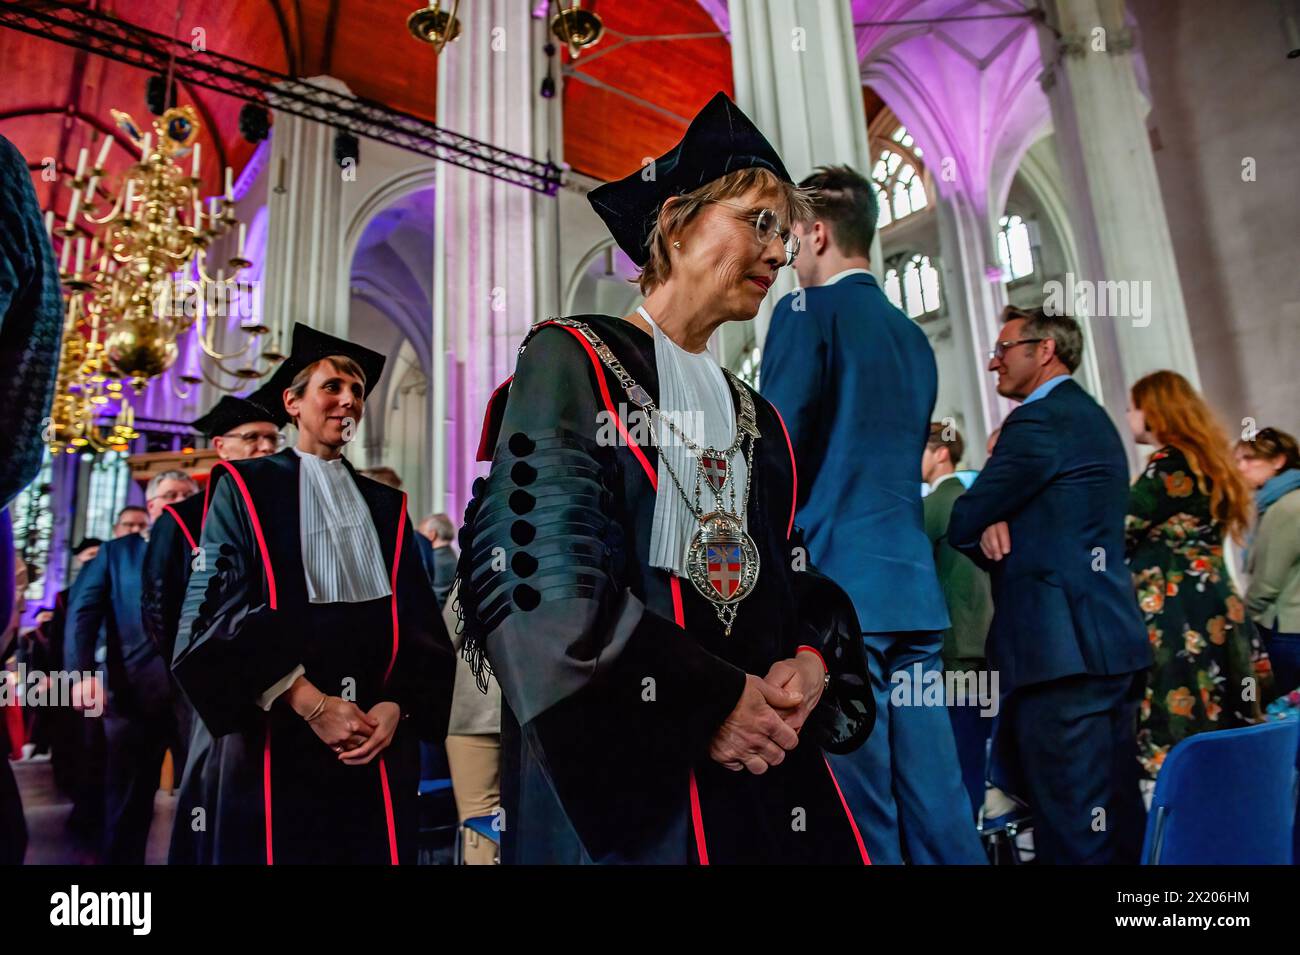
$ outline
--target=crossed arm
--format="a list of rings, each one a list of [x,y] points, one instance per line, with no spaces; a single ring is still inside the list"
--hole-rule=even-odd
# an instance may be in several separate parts
[[[1059,468],[1058,438],[1039,402],[1016,409],[1006,420],[994,452],[971,487],[955,501],[948,529],[949,542],[985,569],[989,569],[1011,552],[1012,543],[1007,522],[1055,476]]]

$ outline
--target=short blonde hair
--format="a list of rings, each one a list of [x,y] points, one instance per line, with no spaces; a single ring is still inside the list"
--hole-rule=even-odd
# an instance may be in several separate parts
[[[642,294],[646,295],[665,282],[671,274],[670,249],[673,238],[679,235],[711,201],[732,199],[756,188],[778,193],[779,199],[777,211],[785,224],[808,220],[812,214],[812,205],[808,191],[782,180],[774,172],[762,167],[750,167],[729,173],[678,197],[677,201],[661,205],[656,223],[649,237],[649,258],[637,280]]]

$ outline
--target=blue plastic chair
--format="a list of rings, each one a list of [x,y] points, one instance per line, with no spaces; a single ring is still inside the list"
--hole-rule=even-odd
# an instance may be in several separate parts
[[[1297,749],[1300,744],[1300,721],[1290,720],[1194,735],[1173,746],[1160,770],[1148,820],[1142,856],[1143,864],[1168,865],[1290,864],[1296,811]]]

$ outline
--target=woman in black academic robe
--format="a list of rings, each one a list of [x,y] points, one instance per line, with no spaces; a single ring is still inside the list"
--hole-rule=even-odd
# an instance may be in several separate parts
[[[513,380],[492,397],[481,452],[493,459],[489,476],[477,482],[462,534],[460,608],[470,657],[484,654],[503,690],[503,860],[517,862],[737,863],[742,862],[865,863],[869,856],[822,751],[851,751],[870,732],[874,715],[852,602],[833,582],[810,569],[793,520],[797,480],[791,447],[778,413],[747,385],[729,377],[730,400],[739,413],[752,402],[754,428],[747,524],[758,558],[758,575],[728,631],[706,592],[649,561],[657,494],[678,492],[659,479],[658,452],[629,410],[661,398],[655,341],[641,321],[589,315],[540,323],[526,339]],[[775,171],[735,198],[782,202],[789,179],[776,156],[734,105],[720,96],[693,123],[682,144],[657,162],[659,177],[648,185],[670,195],[754,165]],[[755,244],[754,221],[721,217],[679,233],[681,246],[720,241],[770,276],[787,257],[776,242]],[[591,196],[598,213],[617,207],[627,223],[654,222],[664,195],[632,195],[647,182],[635,176]],[[752,318],[763,295],[730,286],[704,299],[735,317]],[[621,245],[644,267],[647,239],[639,223],[624,231],[617,216],[605,215]],[[673,302],[653,293],[646,301],[668,317]],[[777,687],[804,694],[793,707]],[[704,328],[720,315],[703,306]],[[655,286],[681,292],[680,279]]]
[[[299,452],[291,449],[261,459],[218,463],[210,476],[201,544],[205,560],[193,572],[182,613],[173,670],[199,717],[181,787],[171,853],[173,863],[401,863],[414,862],[419,764],[417,740],[444,738],[454,675],[454,655],[421,565],[403,493],[346,470],[363,498],[377,536],[392,594],[359,602],[310,602],[301,545]],[[383,357],[298,325],[293,355],[276,374],[286,379],[330,354]],[[320,360],[305,386],[309,402],[315,388],[337,388],[343,366]],[[300,666],[303,674],[265,710],[255,702]],[[300,449],[320,439],[311,429],[334,427],[299,416]],[[395,724],[377,718],[388,703],[399,708]],[[357,392],[347,415],[360,419],[362,391]],[[369,754],[365,761],[348,761],[353,749]],[[372,366],[363,380],[373,385],[379,371]],[[373,752],[358,750],[374,735]]]

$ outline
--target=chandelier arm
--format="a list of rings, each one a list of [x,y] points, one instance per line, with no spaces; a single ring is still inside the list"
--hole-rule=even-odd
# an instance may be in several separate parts
[[[171,383],[171,389],[173,393],[179,400],[184,401],[188,400],[192,393],[192,388],[187,385],[183,392],[178,386],[179,376],[172,376]]]
[[[102,225],[107,223],[116,219],[121,212],[124,203],[126,192],[125,188],[118,193],[115,199],[113,207],[106,215],[100,218],[96,218],[88,214],[85,209],[82,209],[82,216],[89,222],[96,225]]]
[[[230,393],[236,391],[240,386],[238,382],[233,385],[225,385],[213,378],[208,372],[208,368],[201,361],[198,366],[201,375],[207,383],[223,392]],[[222,373],[233,377],[237,377],[219,367]]]
[[[209,327],[206,320],[206,315],[201,312],[196,321],[199,345],[203,353],[210,358],[220,362],[234,359],[244,356],[248,352],[253,340],[251,336],[240,350],[230,353],[222,353],[216,350],[214,346],[209,344]]]

